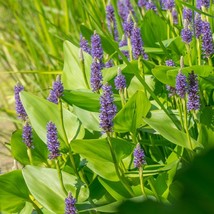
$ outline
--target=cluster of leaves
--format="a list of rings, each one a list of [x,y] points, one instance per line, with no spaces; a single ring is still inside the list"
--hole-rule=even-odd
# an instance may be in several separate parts
[[[122,201],[131,198],[131,203],[146,201],[139,209],[149,211],[149,207],[160,211],[175,209],[181,205],[185,204],[185,199],[196,193],[189,187],[189,193],[183,194],[183,199],[175,203],[181,195],[178,183],[175,177],[179,170],[190,163],[196,154],[200,152],[203,148],[213,146],[213,79],[212,66],[203,60],[204,65],[198,66],[194,39],[190,45],[192,67],[189,63],[189,55],[180,36],[180,25],[172,25],[167,18],[167,14],[158,7],[158,12],[148,11],[142,16],[136,2],[132,1],[143,38],[145,51],[149,57],[148,61],[143,59],[128,61],[110,34],[99,21],[97,11],[89,10],[88,14],[92,17],[94,25],[90,25],[91,29],[85,25],[81,25],[81,33],[86,39],[90,40],[96,25],[96,31],[100,35],[105,55],[112,59],[116,66],[102,69],[103,82],[111,84],[114,88],[113,83],[119,67],[126,78],[128,97],[125,104],[121,102],[118,92],[114,89],[114,96],[118,111],[114,119],[113,133],[111,137],[106,136],[99,127],[100,94],[92,92],[89,87],[92,58],[88,53],[83,53],[83,60],[79,58],[80,48],[68,41],[64,41],[64,67],[62,77],[64,91],[59,104],[55,104],[25,91],[20,93],[21,100],[26,111],[33,129],[33,146],[31,150],[32,160],[29,159],[29,152],[22,138],[22,130],[18,130],[12,134],[10,145],[13,157],[25,167],[0,176],[0,210],[10,213],[31,213],[34,209],[38,213],[64,213],[65,207],[64,201],[67,196],[64,191],[70,192],[77,200],[76,206],[78,211],[84,213],[96,212],[101,213],[132,213],[136,205],[129,211],[122,206],[118,208]],[[166,60],[172,58],[179,65],[180,56],[184,56],[184,68],[182,65],[182,71],[185,75],[193,70],[199,77],[201,107],[199,111],[193,112],[186,112],[187,115],[179,114],[179,104],[177,96],[168,98],[165,84],[175,87],[175,82],[180,66],[168,67],[163,65]],[[46,134],[46,126],[49,121],[55,122],[57,128],[61,155],[58,159],[59,169],[53,160],[48,160],[48,154]],[[145,151],[147,165],[143,167],[143,182],[145,191],[143,195],[138,169],[133,166],[133,151],[138,141]],[[200,159],[196,164],[210,164],[212,160],[210,152],[204,162]],[[198,10],[194,6],[177,1],[177,8],[181,10],[183,4],[194,10]],[[191,176],[187,175],[183,177],[185,187],[189,185]],[[173,208],[156,203],[155,201],[175,204]],[[183,116],[187,118],[187,129],[182,127]],[[111,1],[117,14],[116,1]],[[117,167],[121,170],[122,178],[117,174]],[[195,183],[191,187],[200,186],[200,181]],[[205,194],[207,198],[207,205],[212,198]],[[122,30],[119,26],[119,34],[122,35]],[[118,15],[117,22],[122,23]],[[192,173],[197,174],[193,167]],[[174,33],[167,33],[167,29]],[[190,210],[195,207],[188,206]],[[65,190],[62,188],[62,180]],[[61,171],[61,181],[59,175]]]

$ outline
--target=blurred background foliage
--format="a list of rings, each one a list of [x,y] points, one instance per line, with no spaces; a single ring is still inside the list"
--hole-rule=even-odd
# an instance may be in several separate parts
[[[23,85],[27,91],[31,91],[36,93],[43,97],[46,97],[51,86],[51,83],[56,74],[62,73],[63,65],[63,41],[67,40],[77,45],[79,44],[80,30],[81,23],[92,29],[98,27],[102,30],[105,22],[105,14],[104,9],[107,1],[103,0],[6,0],[0,0],[0,79],[0,116],[1,120],[0,131],[0,162],[2,165],[5,159],[2,155],[10,154],[1,148],[6,147],[12,131],[19,126],[19,121],[16,119],[13,94],[13,87],[18,81]]]

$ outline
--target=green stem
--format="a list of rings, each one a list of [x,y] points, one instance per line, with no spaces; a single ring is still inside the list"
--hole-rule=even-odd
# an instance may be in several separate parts
[[[149,186],[150,184],[151,189],[155,196],[158,201],[160,202],[161,200],[155,188],[154,183],[153,177],[150,177],[148,180]]]
[[[191,139],[189,132],[188,125],[188,120],[187,113],[186,100],[184,99],[182,99],[183,106],[184,118],[184,125],[187,137],[188,142],[191,150],[193,149]]]
[[[84,59],[83,52],[84,51],[80,50],[80,60],[81,68],[83,75],[85,83],[88,89],[90,89],[89,83],[88,83],[85,69],[85,64]]]
[[[210,66],[214,66],[212,64],[212,61],[210,57],[208,57],[208,63]]]
[[[143,170],[141,166],[139,169],[139,173],[140,183],[142,193],[147,199],[147,197],[144,186],[143,179]]]
[[[27,153],[30,163],[30,165],[33,165],[33,161],[31,148],[27,147]]]
[[[120,88],[119,93],[121,99],[122,107],[124,107],[126,103],[125,94],[124,96],[125,89],[121,89]]]
[[[63,101],[59,100],[60,114],[60,120],[63,131],[65,142],[69,151],[69,157],[72,165],[72,169],[73,168],[75,173],[78,177],[79,179],[80,177],[76,167],[74,157],[73,157],[69,142],[67,136],[63,120],[63,113],[62,102]]]
[[[192,66],[191,56],[190,45],[188,44],[186,44],[186,48],[188,57],[189,66]]]
[[[176,102],[178,107],[180,119],[181,121],[182,129],[185,130],[184,123],[183,115],[182,112],[183,112],[182,109],[182,103],[181,103],[179,98],[176,98]]]
[[[198,65],[201,65],[201,54],[200,43],[200,39],[196,39],[197,44],[197,48],[198,60]]]
[[[115,167],[116,173],[120,181],[125,188],[130,194],[131,196],[135,196],[134,195],[133,191],[127,182],[125,177],[123,176],[125,175],[121,175],[118,163],[117,162],[116,156],[115,156],[111,142],[110,135],[111,134],[107,133],[107,140],[110,150],[113,161]]]
[[[127,38],[128,46],[129,53],[130,61],[134,60],[133,59],[132,54],[132,50],[131,41],[130,37]]]
[[[62,175],[61,169],[60,168],[58,159],[56,159],[55,162],[58,174],[58,175],[60,182],[61,187],[63,190],[66,196],[68,195],[68,193],[64,186]]]
[[[33,196],[31,194],[29,198],[30,198],[30,202],[34,205],[33,206],[38,214],[43,214],[43,213],[36,203],[33,201],[35,200]]]

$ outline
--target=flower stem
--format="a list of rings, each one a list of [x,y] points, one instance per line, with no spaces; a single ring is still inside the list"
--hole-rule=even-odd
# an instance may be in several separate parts
[[[139,169],[139,173],[140,183],[142,193],[147,199],[147,197],[144,186],[143,179],[143,170],[141,166]]]
[[[84,59],[83,52],[84,51],[80,50],[80,60],[81,68],[83,75],[85,83],[88,89],[90,89],[89,83],[88,83],[85,69],[85,63]]]
[[[191,56],[190,45],[188,44],[186,44],[186,48],[188,57],[189,66],[192,66]]]
[[[27,153],[30,163],[30,165],[33,165],[33,161],[31,148],[27,147]]]
[[[201,53],[200,44],[200,40],[198,39],[196,39],[197,44],[197,48],[198,60],[198,65],[201,65]]]
[[[129,52],[130,61],[134,60],[133,59],[132,55],[132,51],[131,40],[129,36],[127,39]]]
[[[60,168],[58,159],[56,159],[55,162],[58,174],[58,175],[60,182],[61,187],[63,190],[66,196],[68,195],[68,193],[64,186],[62,175],[61,169]]]
[[[115,167],[116,173],[120,181],[125,188],[129,193],[131,196],[135,196],[134,195],[133,191],[130,186],[126,180],[126,179],[123,174],[121,175],[118,163],[117,164],[117,160],[114,152],[113,149],[110,137],[110,135],[111,134],[107,133],[107,140],[110,150],[113,161]]]
[[[69,151],[69,157],[73,168],[75,173],[78,177],[79,179],[80,177],[76,167],[74,158],[72,154],[71,147],[70,149],[70,144],[68,140],[64,124],[63,119],[63,113],[62,102],[63,101],[59,100],[60,114],[61,124],[63,131],[65,142]]]

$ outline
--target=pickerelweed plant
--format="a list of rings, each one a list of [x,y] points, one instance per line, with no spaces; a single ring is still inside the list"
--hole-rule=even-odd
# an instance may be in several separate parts
[[[89,9],[85,7],[86,13],[89,18],[87,23],[81,25],[79,46],[68,41],[64,41],[64,66],[62,75],[56,77],[45,99],[24,90],[23,86],[19,84],[15,87],[15,95],[17,115],[23,124],[23,129],[15,131],[12,135],[10,144],[12,155],[23,167],[0,176],[0,210],[10,213],[28,212],[47,213],[120,213],[117,207],[125,200],[145,202],[149,200],[170,206],[175,203],[178,198],[176,178],[177,172],[190,164],[197,154],[205,148],[213,146],[213,95],[214,89],[213,58],[213,24],[210,13],[212,5],[199,5],[178,1],[133,1],[125,0],[104,2],[99,12],[96,8]],[[7,180],[7,186],[3,181]]]

